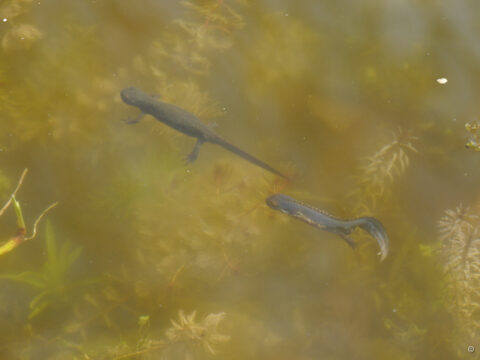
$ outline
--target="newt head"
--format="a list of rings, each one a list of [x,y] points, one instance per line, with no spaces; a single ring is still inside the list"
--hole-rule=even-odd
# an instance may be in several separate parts
[[[271,208],[276,210],[279,209],[279,205],[277,199],[276,201],[276,197],[278,197],[278,194],[270,196],[265,200],[265,201],[267,205]]]
[[[144,99],[148,96],[140,90],[136,88],[131,86],[121,90],[120,94],[122,99],[126,104],[134,106],[138,106],[139,104],[143,103]]]
[[[289,206],[288,205],[293,199],[285,195],[279,194],[275,194],[270,196],[265,200],[267,205],[271,208],[275,210],[278,210],[282,212],[287,214],[292,215],[288,210]]]

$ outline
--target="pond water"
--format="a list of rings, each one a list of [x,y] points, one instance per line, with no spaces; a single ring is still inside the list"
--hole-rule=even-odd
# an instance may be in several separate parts
[[[478,121],[480,3],[471,1],[265,1],[231,0],[54,1],[2,0],[0,7],[0,204],[7,203],[25,169],[29,169],[15,194],[25,221],[26,235],[19,233],[14,202],[1,215],[0,296],[0,359],[448,359],[477,358],[480,348],[480,155]],[[138,125],[124,122],[139,115],[139,110],[122,102],[119,91],[131,85],[191,112],[231,143],[289,176],[287,181],[214,144],[204,144],[195,163],[185,162],[196,141],[147,115]],[[375,239],[360,228],[349,235],[359,245],[353,250],[337,235],[313,227],[266,206],[265,198],[279,192],[344,219],[372,216],[381,221],[391,241],[388,256],[381,262]],[[28,240],[41,213],[34,238]]]

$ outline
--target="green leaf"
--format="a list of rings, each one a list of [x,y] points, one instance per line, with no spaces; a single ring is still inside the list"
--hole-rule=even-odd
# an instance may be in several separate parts
[[[47,308],[50,304],[50,302],[44,302],[31,311],[28,317],[29,321],[30,320],[37,316]]]
[[[28,284],[37,288],[44,288],[46,284],[45,278],[43,274],[35,272],[27,271],[28,272],[23,272],[19,274],[0,274],[0,279],[4,279],[11,280],[16,282]]]
[[[68,242],[67,242],[63,244],[63,245],[60,252],[59,264],[63,272],[67,271],[73,264],[81,254],[82,250],[80,247],[77,247],[73,248],[72,244]]]
[[[46,236],[47,258],[47,263],[55,263],[57,260],[57,247],[56,243],[55,238],[51,224],[49,220],[47,220],[46,225]]]
[[[41,301],[47,296],[50,294],[50,291],[46,290],[44,291],[43,291],[31,300],[31,301],[29,305],[30,309],[35,309],[40,301]],[[50,302],[48,300],[44,302]]]

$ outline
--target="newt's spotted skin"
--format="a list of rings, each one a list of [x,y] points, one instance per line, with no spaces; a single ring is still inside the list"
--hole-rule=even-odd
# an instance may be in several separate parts
[[[269,207],[273,208],[318,228],[341,236],[350,246],[355,247],[356,243],[348,236],[357,226],[366,231],[376,239],[380,248],[381,261],[387,257],[389,246],[389,240],[385,229],[378,219],[371,217],[365,217],[349,220],[341,220],[328,215],[324,212],[308,205],[301,203],[286,195],[280,194],[276,194],[267,198],[266,202]]]
[[[162,102],[134,87],[129,87],[121,90],[121,98],[126,104],[138,107],[142,113],[134,120],[129,121],[129,123],[138,123],[144,115],[148,114],[167,125],[191,137],[197,138],[197,141],[192,151],[187,158],[190,162],[195,161],[198,156],[201,145],[206,142],[219,145],[235,154],[256,165],[275,174],[286,178],[286,176],[265,163],[231,144],[222,138],[213,131],[212,127],[204,124],[193,114],[174,105]]]

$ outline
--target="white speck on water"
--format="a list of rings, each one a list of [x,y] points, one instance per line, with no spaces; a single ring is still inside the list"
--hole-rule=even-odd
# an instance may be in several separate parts
[[[448,81],[448,79],[446,78],[439,78],[435,81],[437,81],[437,83],[442,84],[442,85],[447,83]]]
[[[468,173],[464,173],[464,176],[467,177],[468,175]]]
[[[287,13],[285,13],[285,16],[288,17],[290,15]]]
[[[395,309],[394,307],[392,310],[393,313],[396,313],[397,311],[396,307]]]
[[[228,108],[224,107],[223,106],[222,111],[226,112],[228,110],[226,109]]]
[[[7,18],[3,18],[2,20],[3,22],[7,22],[9,20]]]
[[[456,118],[453,118],[452,121],[456,121]]]

